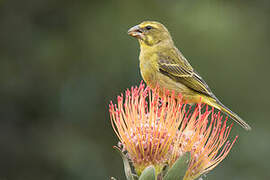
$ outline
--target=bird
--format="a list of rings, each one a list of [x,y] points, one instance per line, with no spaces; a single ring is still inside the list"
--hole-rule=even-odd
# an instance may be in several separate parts
[[[251,127],[240,117],[220,102],[203,79],[194,69],[188,61],[178,49],[175,45],[169,32],[165,26],[159,22],[155,21],[143,21],[143,22],[129,29],[127,34],[138,39],[140,47],[139,62],[140,60],[140,70],[142,78],[150,88],[155,88],[159,85],[159,89],[165,89],[172,92],[172,90],[176,94],[181,94],[184,102],[192,104],[195,103],[203,103],[211,106],[225,113],[246,130],[251,130]],[[160,90],[160,95],[163,92]]]

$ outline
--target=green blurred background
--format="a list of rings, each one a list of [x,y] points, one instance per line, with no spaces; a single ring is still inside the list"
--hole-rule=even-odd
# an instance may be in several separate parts
[[[235,124],[232,134],[241,136],[227,158],[215,169],[204,178],[211,180],[252,180],[256,179],[265,180],[270,179],[270,136],[269,103],[270,75],[269,71],[270,59],[270,0],[255,0],[141,0],[133,1],[121,0],[107,1],[79,0],[75,1],[35,0],[1,0],[0,5],[0,144],[0,179],[7,180],[70,180],[109,179],[110,175],[124,180],[124,174],[120,157],[112,148],[118,141],[111,128],[108,111],[109,100],[115,100],[117,95],[133,85],[138,85],[141,80],[138,63],[139,47],[138,42],[127,35],[128,28],[145,20],[159,20],[168,27],[177,45],[195,68],[204,78],[217,96],[229,107],[245,119],[254,129],[248,133]]]

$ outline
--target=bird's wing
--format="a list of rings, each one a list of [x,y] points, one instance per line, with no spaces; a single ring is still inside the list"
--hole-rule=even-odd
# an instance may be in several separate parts
[[[204,94],[208,96],[215,97],[206,83],[200,76],[197,72],[194,71],[192,67],[180,52],[179,53],[176,57],[171,53],[169,54],[173,56],[171,57],[166,57],[161,55],[159,58],[159,62],[158,63],[160,72],[167,76],[168,76],[178,82],[183,84],[197,92]]]

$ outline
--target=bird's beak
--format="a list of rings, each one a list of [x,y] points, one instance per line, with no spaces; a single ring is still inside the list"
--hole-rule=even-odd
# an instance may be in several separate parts
[[[143,35],[143,31],[142,30],[139,26],[140,25],[137,25],[133,27],[128,30],[128,34],[131,36],[138,38],[140,38],[141,39]]]

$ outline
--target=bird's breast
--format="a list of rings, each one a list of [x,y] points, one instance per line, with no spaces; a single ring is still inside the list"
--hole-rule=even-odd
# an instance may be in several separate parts
[[[155,58],[158,58],[157,55],[153,54],[150,55],[146,54],[141,54],[140,57],[140,69],[142,77],[147,84],[149,86],[153,88],[156,86],[157,80],[157,74],[159,70],[158,69],[157,62],[156,64]]]

